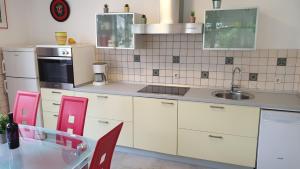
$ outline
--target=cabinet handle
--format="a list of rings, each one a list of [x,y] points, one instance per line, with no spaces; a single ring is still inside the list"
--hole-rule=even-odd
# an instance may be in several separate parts
[[[109,97],[107,96],[103,96],[97,95],[97,98],[107,99]]]
[[[57,94],[62,94],[62,92],[53,91],[50,93]]]
[[[58,117],[58,115],[53,115],[54,117]]]
[[[60,104],[56,103],[51,103],[55,106],[60,106]]]
[[[98,120],[98,123],[107,124],[109,124],[109,122],[107,121]]]
[[[2,63],[2,73],[5,74],[6,73],[5,64],[5,60],[3,58]]]
[[[225,107],[221,106],[215,106],[211,105],[210,108],[215,109],[225,109]]]
[[[211,138],[223,139],[223,136],[219,136],[211,135],[207,135]]]
[[[174,105],[174,103],[170,102],[161,102],[161,104],[170,105]]]

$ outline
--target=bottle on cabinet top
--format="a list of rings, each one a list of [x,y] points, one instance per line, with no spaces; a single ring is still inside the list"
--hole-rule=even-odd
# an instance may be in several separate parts
[[[9,119],[9,123],[7,125],[6,130],[7,134],[7,138],[9,149],[14,149],[18,148],[20,144],[19,141],[19,131],[18,124],[13,121],[13,113],[9,113],[8,115]]]
[[[125,4],[124,8],[124,12],[129,12],[130,10],[129,4]]]

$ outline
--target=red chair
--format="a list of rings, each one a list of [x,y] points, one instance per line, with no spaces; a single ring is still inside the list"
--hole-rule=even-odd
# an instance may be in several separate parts
[[[96,146],[93,156],[92,161],[91,159],[91,164],[89,169],[110,169],[111,163],[112,158],[115,147],[120,133],[123,125],[123,123],[121,123],[111,131],[99,139]]]
[[[40,94],[35,92],[32,92],[18,91],[16,95],[13,112],[14,120],[16,123],[20,124],[24,124],[34,126],[36,125],[36,120],[38,108],[39,106]]]
[[[73,134],[79,135],[81,136],[83,135],[85,120],[88,101],[88,99],[87,98],[77,97],[63,96],[61,102],[57,126],[57,130],[65,132],[67,132],[71,130]]]

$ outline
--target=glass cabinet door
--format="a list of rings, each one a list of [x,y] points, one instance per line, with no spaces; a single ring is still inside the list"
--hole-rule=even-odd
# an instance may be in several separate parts
[[[255,49],[256,41],[256,35],[257,29],[256,31],[257,19],[257,7],[252,9],[245,9],[223,10],[212,10],[206,11],[204,41],[204,48],[209,49]]]
[[[134,35],[132,30],[133,20],[134,14],[130,13],[131,14],[107,14],[97,15],[97,47],[104,48],[134,48]]]

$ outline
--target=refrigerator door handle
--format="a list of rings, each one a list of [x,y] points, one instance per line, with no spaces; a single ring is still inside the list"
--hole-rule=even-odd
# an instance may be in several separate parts
[[[4,93],[8,94],[7,81],[8,80],[4,80]]]
[[[5,66],[5,60],[3,58],[2,63],[2,73],[5,74],[6,73]]]

